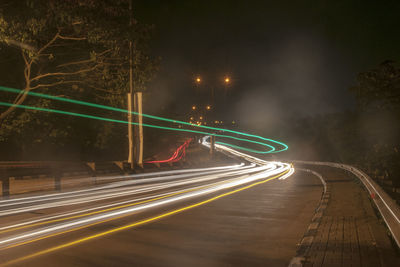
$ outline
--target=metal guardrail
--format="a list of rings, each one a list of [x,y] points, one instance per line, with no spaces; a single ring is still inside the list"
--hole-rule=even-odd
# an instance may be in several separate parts
[[[98,174],[113,173],[126,173],[126,166],[124,166],[124,162],[64,162],[48,162],[40,161],[12,162],[0,161],[0,180],[2,183],[2,196],[7,198],[10,194],[10,178],[21,179],[54,178],[54,190],[61,190],[61,179],[64,177],[74,177],[85,175],[95,178]]]
[[[182,162],[173,162],[153,164],[145,164],[144,169],[137,166],[134,170],[130,169],[130,165],[126,162],[122,161],[87,162],[69,162],[47,161],[0,161],[0,180],[2,187],[2,197],[8,198],[11,192],[10,187],[10,182],[11,178],[19,180],[45,178],[54,178],[54,189],[61,191],[61,179],[64,178],[82,177],[83,174],[88,178],[92,177],[96,184],[96,177],[100,175],[109,174],[116,174],[125,175],[140,172],[145,172],[149,170],[157,169],[165,167],[169,168],[182,165]]]
[[[302,161],[292,161],[292,163],[313,165],[328,166],[343,169],[348,171],[355,175],[363,184],[368,191],[373,201],[378,209],[399,249],[400,247],[400,208],[394,200],[374,181],[366,174],[360,170],[354,167],[349,165],[330,162],[324,162]]]

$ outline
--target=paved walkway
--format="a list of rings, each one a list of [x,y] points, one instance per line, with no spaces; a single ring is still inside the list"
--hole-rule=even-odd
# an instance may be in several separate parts
[[[388,231],[376,214],[367,193],[358,183],[356,179],[344,171],[327,167],[312,167],[310,168],[322,174],[330,189],[330,197],[326,208],[323,213],[322,217],[314,217],[315,222],[319,222],[318,226],[313,235],[313,240],[306,254],[304,266],[400,266],[400,258],[398,252],[392,243],[388,235]]]

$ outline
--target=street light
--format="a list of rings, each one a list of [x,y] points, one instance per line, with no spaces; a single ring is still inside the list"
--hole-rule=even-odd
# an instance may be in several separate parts
[[[207,105],[206,108],[206,110],[210,110],[211,109],[211,105]]]
[[[229,77],[225,77],[224,81],[226,84],[230,83],[230,78]]]
[[[199,84],[201,82],[201,78],[199,77],[197,77],[195,81],[197,81],[195,82]]]
[[[194,104],[192,107],[192,110],[196,110],[196,106]]]

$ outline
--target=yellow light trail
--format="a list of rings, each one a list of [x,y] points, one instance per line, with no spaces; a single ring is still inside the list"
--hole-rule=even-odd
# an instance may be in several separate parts
[[[191,189],[179,192],[173,193],[163,196],[150,199],[133,203],[118,206],[110,208],[92,212],[71,216],[63,218],[46,221],[37,223],[30,224],[18,227],[11,228],[6,230],[0,231],[0,234],[19,230],[32,227],[48,224],[67,220],[72,219],[80,218],[83,217],[97,214],[118,209],[137,205],[142,204],[161,199],[180,194],[186,193],[197,189],[196,187],[195,189]],[[0,251],[1,250],[6,249],[1,247]],[[10,247],[5,247],[8,248]]]
[[[71,229],[64,231],[36,238],[31,240],[25,241],[4,247],[0,249],[0,251],[12,248],[31,243],[52,237],[79,230],[92,226],[106,222],[123,218],[128,216],[132,216],[132,213],[123,215],[103,220]],[[168,195],[155,198],[139,202],[123,205],[119,206],[123,208],[125,207],[132,206],[147,203],[153,201],[159,200],[165,198],[175,195],[182,195],[189,192],[199,190],[205,189],[220,185],[222,184],[232,182],[230,181],[221,181],[210,185],[206,185],[181,191],[181,192],[172,193]],[[72,219],[76,217],[82,217],[92,215],[100,212],[92,212],[90,213],[82,214],[82,216],[77,215],[75,216],[71,216],[67,218],[58,219],[50,221],[46,221],[42,223],[32,224],[20,227],[19,229],[13,228],[9,229],[2,232],[14,231],[20,229],[36,226],[42,224],[48,224],[54,222],[61,221],[69,219]],[[111,208],[103,210],[105,212],[110,211],[117,208]],[[237,178],[236,180],[240,180],[243,178]]]
[[[181,191],[150,199],[132,203],[118,206],[97,211],[90,212],[58,219],[51,220],[37,223],[30,224],[18,227],[11,228],[1,231],[0,230],[0,234],[38,226],[72,219],[80,218],[83,217],[98,214],[104,212],[112,211],[117,209],[129,207],[146,203],[162,199],[176,195],[187,193],[192,191],[204,189],[225,183],[226,181],[221,181],[215,183],[211,185],[206,185]],[[33,242],[33,240],[22,243],[17,244],[19,245],[14,245],[2,248],[0,248],[0,251],[6,249],[18,246],[24,244]],[[35,241],[43,239],[50,236],[46,236],[39,239],[34,239]],[[130,213],[126,215],[115,218],[119,218],[131,215]],[[72,230],[79,229],[76,228]],[[61,234],[60,232],[56,234]],[[100,223],[105,221],[101,221]],[[87,225],[90,226],[92,225]],[[50,235],[53,236],[55,235]]]
[[[212,202],[223,197],[228,196],[233,194],[253,187],[267,182],[278,178],[288,173],[291,170],[289,169],[277,175],[262,181],[256,182],[246,186],[224,193],[200,202],[181,208],[156,216],[136,222],[120,227],[109,230],[96,234],[92,235],[73,241],[57,246],[34,253],[6,262],[0,266],[5,266],[13,264],[36,257],[65,248],[75,245],[97,238],[108,235],[128,229],[138,226],[161,219],[196,207]],[[69,231],[65,231],[64,233]]]

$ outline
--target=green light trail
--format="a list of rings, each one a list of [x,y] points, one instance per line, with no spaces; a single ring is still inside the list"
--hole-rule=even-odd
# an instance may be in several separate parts
[[[228,138],[252,143],[268,147],[269,151],[261,151],[229,144],[220,142],[215,142],[221,144],[251,152],[264,154],[269,153],[276,153],[284,151],[288,149],[287,145],[281,142],[255,135],[231,130],[201,125],[195,125],[187,122],[165,118],[146,114],[142,114],[143,117],[164,121],[196,127],[205,129],[222,131],[259,139],[273,143],[278,144],[284,148],[277,150],[271,145],[256,141],[227,135],[223,135],[212,133],[193,130],[160,126],[142,123],[142,125],[146,127],[194,133],[217,136],[217,137]],[[0,105],[9,107],[14,106],[20,108],[50,112],[67,115],[87,118],[120,123],[129,124],[129,121],[118,120],[85,114],[71,112],[59,110],[35,107],[24,105],[17,105],[5,102],[0,102]],[[82,105],[114,111],[128,113],[128,111],[123,109],[87,102],[65,98],[33,92],[28,92],[27,94],[32,96],[39,97],[76,104]],[[22,90],[0,86],[0,91],[2,91],[19,94],[24,92]],[[134,112],[131,114],[137,115],[140,113]],[[136,125],[139,123],[131,123]]]
[[[224,138],[229,138],[241,141],[249,142],[265,146],[272,150],[266,151],[260,151],[242,147],[233,145],[226,143],[220,143],[225,145],[256,153],[271,153],[275,149],[273,146],[263,143],[251,140],[236,137],[205,132],[187,129],[176,128],[161,126],[142,123],[143,127],[158,128],[156,129],[170,130],[195,133],[206,135],[211,135]],[[65,111],[53,109],[43,108],[24,105],[16,105],[9,103],[0,101],[0,106],[9,106],[7,107],[15,106],[19,108],[49,112],[60,114],[80,117],[112,122],[128,124],[130,123],[127,121],[119,120],[108,118],[79,113]],[[132,122],[133,125],[138,125],[139,123]]]

